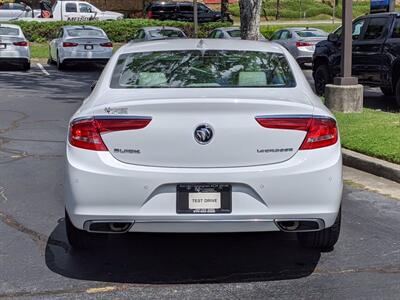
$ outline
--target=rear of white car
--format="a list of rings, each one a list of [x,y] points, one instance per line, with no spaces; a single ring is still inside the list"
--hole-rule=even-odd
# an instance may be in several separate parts
[[[92,62],[101,63],[105,64],[111,58],[113,51],[113,44],[102,29],[91,26],[69,26],[63,28],[63,36],[53,41],[51,47],[56,48],[52,55],[52,60],[56,61],[58,66],[60,69],[64,68],[67,63]]]
[[[217,232],[282,231],[299,232],[299,238],[308,246],[331,247],[338,238],[342,185],[340,144],[336,122],[330,113],[313,93],[293,58],[280,47],[257,42],[197,40],[147,42],[123,47],[106,67],[93,93],[72,118],[67,149],[66,204],[68,236],[72,245],[78,248],[98,233],[147,232]]]
[[[29,43],[25,37],[20,27],[16,25],[8,24],[0,24],[0,63],[16,65],[20,66],[24,70],[30,69],[30,54]]]

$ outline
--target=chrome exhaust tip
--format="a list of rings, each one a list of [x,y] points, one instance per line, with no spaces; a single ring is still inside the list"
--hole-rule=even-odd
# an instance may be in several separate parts
[[[287,219],[275,219],[274,222],[279,229],[284,232],[306,232],[319,231],[325,228],[325,224],[323,220],[319,219],[303,219],[299,220]]]
[[[86,221],[84,224],[84,230],[95,233],[125,233],[129,231],[132,226],[133,226],[134,222],[130,221],[120,220],[122,221],[110,221],[97,220],[93,221]]]

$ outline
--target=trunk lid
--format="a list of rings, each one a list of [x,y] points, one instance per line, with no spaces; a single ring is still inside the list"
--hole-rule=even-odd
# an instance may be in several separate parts
[[[102,134],[103,140],[112,155],[117,159],[125,163],[139,165],[162,167],[239,167],[272,164],[288,160],[296,153],[305,138],[306,132],[295,130],[284,130],[263,128],[254,118],[261,115],[311,115],[313,111],[313,106],[309,104],[278,100],[224,99],[196,99],[172,99],[119,102],[101,108],[97,107],[97,115],[104,115],[105,110],[111,114],[125,112],[123,114],[153,118],[150,123],[145,129],[113,132]],[[200,143],[197,139],[207,133],[197,127],[205,126],[212,130],[211,140],[207,143]]]
[[[109,39],[105,38],[100,38],[84,37],[80,37],[78,38],[71,38],[65,39],[65,42],[78,43],[78,46],[75,48],[80,51],[91,51],[96,52],[103,51],[107,48],[101,46],[100,44],[109,42]]]

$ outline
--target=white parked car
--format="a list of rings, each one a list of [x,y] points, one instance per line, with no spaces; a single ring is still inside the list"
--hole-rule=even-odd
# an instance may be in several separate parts
[[[113,51],[113,44],[102,29],[92,26],[84,26],[80,25],[78,26],[65,26],[61,28],[56,39],[54,39],[50,42],[49,49],[49,63],[56,63],[59,70],[64,69],[67,63],[88,62],[106,63],[112,55]]]
[[[334,117],[313,92],[294,58],[281,45],[250,41],[178,39],[128,44],[117,51],[105,68],[94,90],[71,119],[66,151],[66,231],[72,247],[79,249],[89,246],[94,240],[99,241],[104,233],[147,232],[219,232],[280,231],[297,233],[299,240],[307,247],[331,248],[339,237],[342,190],[342,157],[337,125]]]
[[[0,5],[0,21],[7,21],[20,18],[32,18],[33,16],[33,12],[31,8],[22,4],[18,3],[3,3],[1,4]]]
[[[0,63],[15,64],[21,66],[25,70],[30,70],[30,61],[31,59],[30,54],[29,43],[25,37],[24,34],[19,26],[10,24],[0,24]]]

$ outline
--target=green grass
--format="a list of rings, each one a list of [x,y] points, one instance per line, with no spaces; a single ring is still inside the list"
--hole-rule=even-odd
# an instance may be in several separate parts
[[[47,58],[49,57],[48,50],[48,44],[46,43],[31,43],[30,47],[31,53],[31,57],[34,58]]]
[[[335,114],[338,120],[342,143],[343,147],[358,152],[371,156],[395,163],[400,164],[400,113],[390,113],[368,109],[364,109],[363,113],[353,113],[349,114],[339,113]]]

